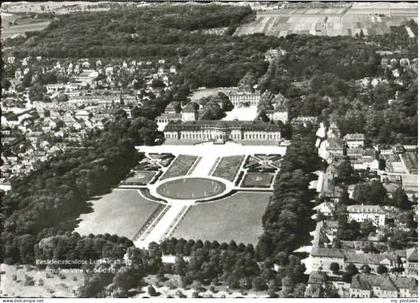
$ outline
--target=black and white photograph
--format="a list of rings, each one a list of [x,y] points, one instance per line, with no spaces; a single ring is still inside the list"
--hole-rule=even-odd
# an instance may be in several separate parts
[[[418,293],[418,1],[160,1],[34,1],[1,3],[1,144],[0,179],[0,302],[58,302],[65,298],[84,302],[93,298],[130,300],[182,298],[227,299],[246,298],[309,301],[319,297],[325,300],[381,298],[383,302],[417,303]]]

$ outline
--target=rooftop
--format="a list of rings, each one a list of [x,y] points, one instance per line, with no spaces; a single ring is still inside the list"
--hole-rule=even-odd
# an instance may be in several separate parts
[[[186,130],[191,131],[195,130],[199,131],[203,128],[232,129],[238,129],[254,131],[280,131],[280,127],[274,124],[267,123],[260,121],[230,121],[208,120],[200,120],[196,121],[189,121],[182,123],[170,123],[165,127],[164,131],[179,131]]]
[[[413,291],[417,291],[417,283],[414,278],[398,277],[391,277],[385,276],[387,277],[371,274],[356,274],[352,279],[351,284],[351,288],[366,290],[371,290],[375,287],[379,287],[382,290],[394,291],[398,291],[401,289],[409,289]]]
[[[365,135],[361,133],[350,133],[352,134],[348,134],[344,136],[344,139],[347,141],[361,141],[365,140]]]
[[[376,205],[349,205],[351,206],[347,206],[347,211],[350,213],[370,213],[381,214],[385,214],[385,213],[384,209],[380,206]]]

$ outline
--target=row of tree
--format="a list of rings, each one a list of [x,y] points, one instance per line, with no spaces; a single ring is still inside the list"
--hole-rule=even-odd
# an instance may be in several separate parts
[[[282,251],[289,254],[309,241],[309,233],[314,227],[314,223],[311,219],[313,205],[311,201],[315,196],[314,190],[308,189],[310,181],[317,177],[313,174],[316,170],[320,169],[322,164],[315,147],[315,136],[312,129],[295,130],[290,146],[282,162],[282,168],[274,185],[274,190],[271,202],[268,206],[263,217],[262,221],[264,229],[264,233],[260,238],[257,247],[257,253],[260,259],[272,256]]]

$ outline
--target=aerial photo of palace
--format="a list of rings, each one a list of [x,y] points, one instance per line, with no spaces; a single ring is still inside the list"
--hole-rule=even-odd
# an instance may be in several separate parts
[[[153,298],[418,298],[418,88],[418,28],[417,3],[345,2],[224,2],[220,3],[82,2],[58,2],[13,2],[1,4],[2,25],[1,134],[2,153],[0,183],[2,228],[1,232],[0,297]]]

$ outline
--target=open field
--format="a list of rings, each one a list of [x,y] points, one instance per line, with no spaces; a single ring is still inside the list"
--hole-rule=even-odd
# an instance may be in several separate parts
[[[274,174],[264,173],[247,173],[244,178],[243,183],[242,181],[241,187],[265,187],[269,188],[274,177]]]
[[[261,219],[269,200],[271,193],[240,192],[226,198],[213,202],[204,202],[190,208],[171,236],[178,238],[191,239],[198,240],[198,239],[211,241],[216,240],[220,242],[228,242],[234,239],[237,243],[256,244],[259,236],[262,232],[262,226]]]
[[[248,107],[236,107],[234,108],[230,111],[226,112],[226,116],[221,120],[226,121],[238,120],[245,121],[252,121],[256,118],[257,114],[257,107],[255,106],[250,106]]]
[[[223,157],[221,160],[213,173],[213,176],[223,178],[233,182],[237,173],[241,166],[244,156],[230,156],[226,157]]]
[[[120,190],[116,189],[110,193],[99,198],[99,199],[90,201],[92,204],[93,212],[86,214],[82,214],[79,218],[81,221],[75,231],[82,235],[93,234],[105,234],[103,233],[116,234],[119,236],[124,236],[131,239],[142,226],[146,223],[148,219],[160,204],[151,201],[142,197],[137,190]]]
[[[350,8],[321,8],[313,9],[309,8],[281,9],[262,11],[257,12],[256,19],[252,22],[241,26],[236,30],[235,35],[244,35],[258,33],[280,37],[293,33],[298,34],[306,34],[326,36],[354,36],[362,31],[366,35],[381,35],[390,32],[390,27],[400,25],[413,18],[417,23],[417,3],[394,4],[382,3],[356,3]]]
[[[197,157],[196,156],[186,155],[179,155],[173,162],[169,168],[161,178],[161,180],[173,177],[184,176],[186,175],[197,159]]]
[[[46,272],[38,270],[33,266],[21,266],[1,264],[0,271],[4,271],[4,275],[1,275],[1,284],[0,282],[1,297],[28,297],[32,298],[37,297],[75,297],[74,291],[76,291],[83,283],[83,272],[61,272],[61,275]],[[34,285],[25,285],[25,275],[26,275],[34,279]]]
[[[210,96],[212,95],[216,95],[220,92],[227,94],[232,88],[219,87],[217,88],[210,88],[198,89],[194,91],[193,92],[189,97],[191,98],[191,101],[195,102],[204,97]]]

